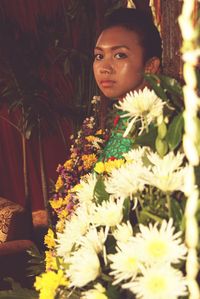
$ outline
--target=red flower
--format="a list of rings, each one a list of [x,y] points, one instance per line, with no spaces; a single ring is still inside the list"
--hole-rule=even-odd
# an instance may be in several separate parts
[[[109,160],[113,161],[117,159],[116,157],[112,156],[108,158],[108,162]]]
[[[116,127],[117,123],[118,124],[120,117],[120,115],[116,115],[116,116],[113,122],[114,127]]]

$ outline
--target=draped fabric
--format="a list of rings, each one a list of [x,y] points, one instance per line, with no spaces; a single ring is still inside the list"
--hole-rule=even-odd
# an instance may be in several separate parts
[[[26,196],[26,186],[24,174],[24,165],[22,139],[22,135],[16,127],[22,115],[20,110],[14,109],[12,113],[8,114],[8,106],[6,100],[11,101],[11,92],[2,99],[2,93],[6,88],[15,86],[15,90],[12,94],[12,100],[16,98],[19,104],[21,96],[31,101],[31,109],[35,110],[34,103],[38,104],[38,93],[42,105],[52,109],[56,116],[57,127],[54,131],[48,130],[42,133],[42,150],[44,154],[44,169],[49,192],[51,179],[55,181],[57,177],[56,169],[59,163],[63,164],[68,157],[70,142],[69,136],[73,133],[73,123],[82,115],[73,108],[81,109],[88,104],[83,101],[90,100],[87,82],[91,72],[89,68],[83,74],[83,67],[87,68],[89,62],[84,60],[93,46],[95,38],[102,22],[105,11],[112,5],[117,4],[115,0],[103,1],[96,0],[86,1],[54,0],[1,0],[0,8],[0,77],[4,79],[0,83],[0,195],[25,206],[30,206],[32,211],[44,210],[44,198],[42,190],[41,164],[37,131],[34,129],[29,140],[26,140],[26,147],[27,163],[26,167],[28,183],[28,200]],[[74,98],[77,90],[81,91],[78,99]],[[83,53],[83,61],[78,59],[80,53]],[[50,122],[54,123],[56,119],[52,118]],[[125,5],[127,1],[120,1]]]

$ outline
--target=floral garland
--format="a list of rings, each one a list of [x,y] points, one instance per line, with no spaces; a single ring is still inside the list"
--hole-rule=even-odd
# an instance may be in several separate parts
[[[100,299],[128,298],[133,294],[142,299],[152,298],[159,299],[177,298],[188,295],[187,282],[184,273],[185,262],[187,251],[182,235],[184,228],[184,207],[185,203],[184,188],[184,179],[188,174],[188,168],[185,156],[181,151],[177,149],[180,142],[170,139],[170,132],[180,121],[180,117],[170,118],[164,109],[168,106],[168,102],[158,97],[156,93],[145,88],[145,90],[128,94],[124,101],[117,104],[116,108],[121,110],[120,119],[126,119],[127,127],[123,133],[124,138],[134,138],[135,142],[134,148],[125,153],[122,158],[117,159],[113,157],[105,161],[97,161],[107,138],[107,133],[100,136],[98,131],[95,135],[90,131],[89,118],[84,123],[85,136],[79,133],[71,152],[71,158],[64,165],[58,167],[59,177],[55,187],[56,192],[51,204],[59,219],[55,233],[50,229],[45,239],[48,249],[46,253],[46,272],[36,278],[35,287],[39,292],[40,299],[47,298],[65,298]],[[155,147],[140,144],[143,136],[149,136],[156,129],[157,133],[154,137]],[[114,120],[115,127],[119,121],[119,115]],[[85,151],[88,159],[85,159]],[[81,174],[79,180],[77,174]]]

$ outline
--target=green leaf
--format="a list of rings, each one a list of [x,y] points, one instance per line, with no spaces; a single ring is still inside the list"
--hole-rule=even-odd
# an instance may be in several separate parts
[[[160,80],[159,76],[152,74],[146,74],[144,75],[145,79],[146,80],[148,81],[159,98],[164,99],[162,100],[167,100],[168,98],[165,91],[164,90],[161,84],[161,80]]]
[[[174,221],[174,223],[177,227],[179,230],[181,227],[181,226],[183,215],[183,211],[181,206],[177,200],[172,198],[171,199],[171,207],[172,217]]]
[[[170,150],[174,150],[180,143],[182,139],[182,135],[184,122],[182,113],[179,113],[178,115],[174,117],[174,118],[169,126],[168,131],[166,135],[166,140],[168,143]]]
[[[103,176],[99,176],[99,177],[95,186],[94,191],[94,196],[97,202],[97,203],[101,204],[104,200],[108,200],[109,198],[109,194],[106,192],[105,187],[104,181],[102,177]]]
[[[111,299],[119,299],[124,297],[120,296],[123,294],[120,293],[120,289],[116,286],[111,285],[113,284],[108,284],[108,286],[106,292],[108,298]]]
[[[124,201],[123,206],[123,221],[127,221],[129,220],[130,210],[130,205],[131,207],[130,202],[130,198],[126,198]]]
[[[161,79],[161,84],[163,87],[165,89],[172,94],[176,95],[177,97],[181,98],[183,97],[183,93],[182,88],[179,82],[174,78],[164,75],[159,75],[160,81]]]
[[[28,299],[26,298],[33,299],[38,299],[39,297],[39,293],[33,290],[28,289],[26,288],[22,288],[20,284],[16,282],[9,278],[5,279],[5,281],[7,281],[11,284],[12,288],[12,290],[10,290],[0,291],[0,298],[5,299]]]
[[[152,150],[155,150],[155,142],[157,135],[157,128],[154,126],[149,126],[149,132],[141,135],[142,136],[139,136],[135,138],[135,142],[134,143],[138,145],[144,146],[148,146],[151,147]]]

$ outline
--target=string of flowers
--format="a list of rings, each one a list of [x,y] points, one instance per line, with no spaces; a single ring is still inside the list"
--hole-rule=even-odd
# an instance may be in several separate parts
[[[194,18],[195,0],[188,1],[184,0],[182,8],[182,13],[179,18],[179,22],[182,33],[183,40],[182,53],[183,53],[182,58],[184,62],[183,70],[183,74],[185,81],[185,85],[183,89],[184,95],[185,110],[184,114],[185,126],[185,132],[183,138],[183,144],[185,153],[189,162],[189,170],[190,172],[186,179],[186,196],[188,197],[185,211],[186,223],[186,230],[185,237],[188,248],[188,253],[186,267],[189,291],[191,299],[200,299],[200,290],[197,281],[196,281],[199,268],[197,252],[197,248],[199,240],[198,231],[198,225],[196,215],[199,197],[199,192],[196,186],[195,172],[194,167],[199,165],[199,120],[197,115],[198,113],[200,103],[200,99],[197,94],[197,80],[195,71],[200,55],[200,47],[198,43],[199,37],[199,22],[194,23]]]

